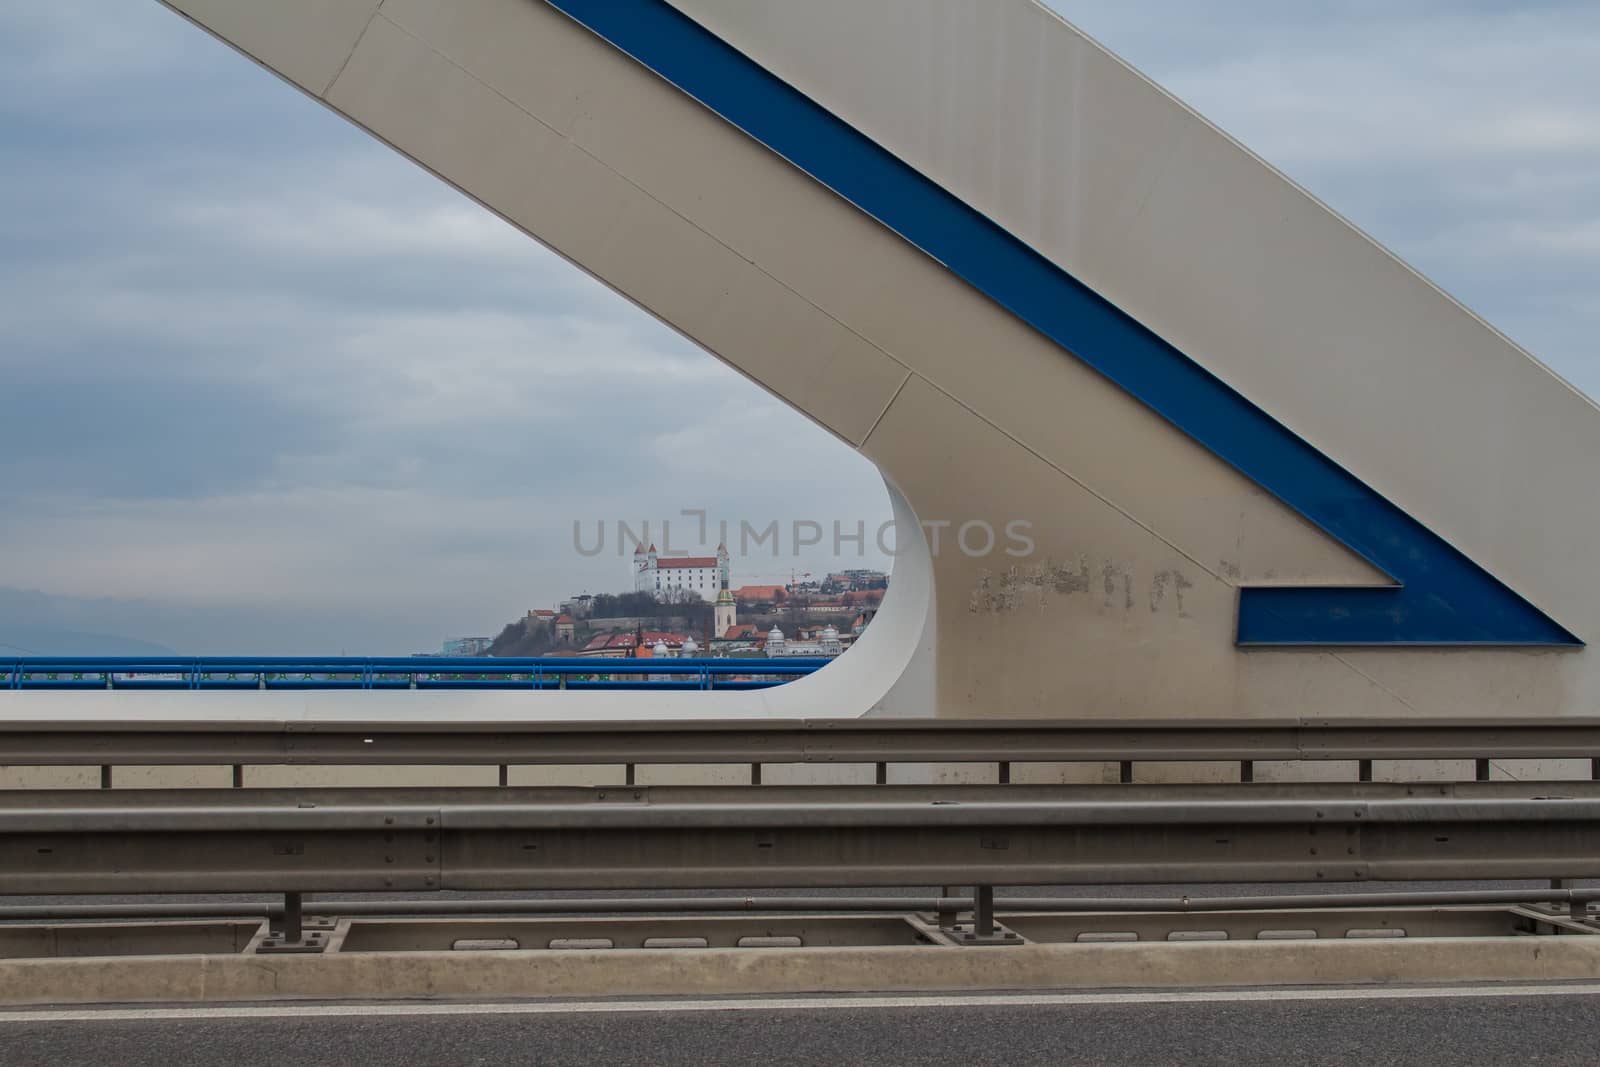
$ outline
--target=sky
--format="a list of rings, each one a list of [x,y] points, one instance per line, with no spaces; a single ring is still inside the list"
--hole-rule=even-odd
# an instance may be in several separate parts
[[[890,515],[883,486],[869,462],[691,344],[344,122],[149,0],[7,0],[0,13],[0,654],[169,649],[189,654],[393,654],[431,650],[450,637],[494,634],[508,621],[572,593],[627,588],[629,563],[615,553],[615,522],[674,519],[673,547],[696,548],[688,508],[731,519],[880,523]],[[1588,1],[1396,0],[1293,5],[1265,0],[1059,0],[1054,7],[1383,242],[1592,397],[1600,389],[1600,186],[1600,6]],[[734,581],[767,584],[834,566],[888,566],[868,552],[736,560]],[[606,552],[587,558],[573,549],[573,521],[607,524]]]

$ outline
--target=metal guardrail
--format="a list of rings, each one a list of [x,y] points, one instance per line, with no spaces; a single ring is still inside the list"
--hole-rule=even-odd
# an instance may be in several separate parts
[[[440,797],[438,790],[387,789],[346,799],[303,791],[90,792],[50,798],[19,791],[0,795],[0,894],[41,894],[158,892],[528,890],[965,885],[1216,883],[1600,877],[1600,785],[1585,782],[1558,798],[1543,787],[1498,783],[1420,792],[1413,786],[1346,787],[1340,796],[1262,796],[1249,786],[1214,787],[1198,797],[1180,789],[1129,797],[1119,786],[1091,787],[1064,797],[1015,797],[1017,787],[892,787],[863,802],[860,787],[789,789],[726,787],[711,796],[692,790],[574,790],[530,797],[517,791]]]
[[[877,764],[881,770],[892,763],[996,763],[1005,774],[1012,763],[1118,763],[1127,782],[1137,762],[1236,762],[1248,782],[1258,761],[1352,761],[1366,781],[1376,760],[1471,760],[1475,779],[1488,780],[1492,760],[1539,758],[1588,761],[1588,777],[1600,779],[1600,718],[1540,720],[1473,719],[1434,723],[1400,720],[1266,722],[1247,720],[1148,721],[826,719],[751,721],[483,723],[329,722],[172,722],[116,720],[49,722],[9,719],[0,698],[0,765],[64,766],[165,765],[402,765]]]
[[[972,885],[975,930],[992,930],[994,885],[1492,879],[1556,879],[1555,901],[1574,878],[1600,877],[1599,719],[1333,722],[1185,721],[1181,722],[828,720],[656,723],[40,722],[0,718],[0,765],[101,766],[101,790],[0,790],[0,894],[283,892],[286,942],[299,940],[301,893],[318,891],[593,890]],[[500,765],[500,788],[245,788],[245,765]],[[1123,785],[886,786],[892,763],[994,763],[1007,783],[1012,763],[1109,762],[1121,764]],[[148,791],[108,789],[115,765],[233,765],[233,789]],[[626,765],[626,786],[567,789],[509,788],[507,767],[515,765]],[[750,764],[752,787],[635,787],[635,764]],[[772,764],[877,764],[877,786],[760,786],[760,768]],[[1136,761],[1239,761],[1240,785],[1131,785]],[[1354,761],[1359,782],[1250,785],[1256,761]],[[1450,784],[1374,784],[1371,763],[1380,760],[1470,760],[1472,779]],[[1486,781],[1495,758],[1583,759],[1587,775],[1556,782]]]
[[[771,687],[817,671],[831,660],[811,657],[739,658],[617,659],[598,657],[498,658],[476,657],[173,658],[31,657],[0,659],[0,690],[404,690],[411,689],[452,690],[747,690]]]

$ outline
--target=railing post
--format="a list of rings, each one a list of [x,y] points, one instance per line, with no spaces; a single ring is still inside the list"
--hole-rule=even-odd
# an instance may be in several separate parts
[[[1373,782],[1373,760],[1369,759],[1362,759],[1358,761],[1358,782]]]
[[[999,784],[1010,784],[1011,780],[1011,763],[1008,761],[1000,761],[998,765],[997,779]]]
[[[1491,766],[1491,761],[1487,758],[1480,758],[1475,761],[1475,780],[1481,782],[1486,782],[1490,780]]]
[[[1124,760],[1120,762],[1119,771],[1119,780],[1120,784],[1131,784],[1133,780],[1133,761],[1129,760]]]
[[[974,936],[980,938],[989,938],[995,934],[994,911],[994,886],[974,886],[974,899],[973,916]]]
[[[758,786],[762,784],[762,764],[754,762],[751,765],[751,769],[750,784]]]
[[[1253,760],[1240,760],[1240,779],[1241,783],[1252,783],[1254,780]]]
[[[886,785],[887,781],[888,763],[885,761],[879,761],[876,765],[876,785]]]
[[[282,926],[282,938],[285,943],[297,943],[303,941],[303,901],[302,894],[298,892],[285,892],[284,897],[284,910]]]
[[[100,765],[100,789],[109,789],[113,788],[113,767],[110,765]]]

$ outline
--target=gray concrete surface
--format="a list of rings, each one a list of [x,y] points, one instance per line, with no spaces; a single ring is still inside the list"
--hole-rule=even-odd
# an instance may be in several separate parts
[[[122,1067],[184,1067],[211,1064],[399,1065],[404,1064],[661,1064],[665,1065],[910,1064],[978,1064],[1343,1065],[1593,1064],[1600,1055],[1600,997],[1590,992],[1558,995],[1461,995],[1394,998],[1259,1000],[1244,992],[1221,999],[1176,1002],[1159,997],[1065,998],[1059,1003],[942,1000],[912,1006],[745,1004],[745,1010],[644,1010],[627,1002],[523,1013],[508,1004],[454,1014],[292,1014],[234,1018],[151,1016],[18,1021],[0,1013],[0,1062],[15,1067],[113,1062]]]
[[[1600,975],[1600,939],[1579,936],[1208,941],[1018,945],[1001,948],[906,947],[553,950],[475,952],[433,951],[268,955],[198,955],[0,959],[0,1005],[51,1005],[131,1003],[224,1005],[266,1000],[465,1000],[626,996],[641,997],[844,994],[878,992],[962,994],[1011,990],[1202,989],[1214,987],[1364,986],[1589,981]]]

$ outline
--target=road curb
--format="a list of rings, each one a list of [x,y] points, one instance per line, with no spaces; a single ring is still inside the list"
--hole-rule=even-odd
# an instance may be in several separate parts
[[[877,992],[1214,988],[1251,985],[1290,986],[1461,983],[1592,980],[1600,977],[1600,940],[1566,935],[1416,940],[1055,945],[962,949],[928,947],[660,950],[338,953],[323,955],[198,955],[0,960],[0,1004],[206,1003],[295,999],[515,998]]]

